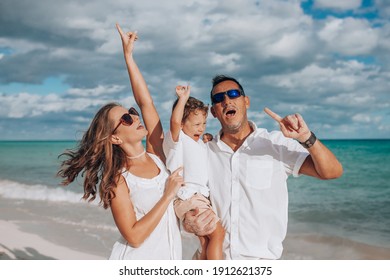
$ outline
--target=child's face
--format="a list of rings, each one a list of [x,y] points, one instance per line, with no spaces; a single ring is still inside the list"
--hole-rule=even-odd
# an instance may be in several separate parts
[[[204,133],[206,125],[206,114],[200,110],[196,110],[196,111],[190,113],[189,115],[182,125],[182,129],[184,133],[193,139],[193,140],[198,141],[203,133]]]

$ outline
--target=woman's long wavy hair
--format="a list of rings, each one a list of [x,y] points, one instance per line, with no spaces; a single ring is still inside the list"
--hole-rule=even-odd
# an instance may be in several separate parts
[[[113,108],[120,105],[116,103],[109,103],[101,108],[96,114],[91,123],[88,129],[85,133],[77,148],[73,150],[67,150],[63,153],[59,155],[59,158],[66,155],[67,159],[63,161],[57,175],[63,178],[62,185],[66,186],[73,182],[80,173],[84,180],[83,184],[84,190],[83,200],[93,201],[96,197],[98,183],[99,185],[100,203],[106,210],[110,205],[111,201],[115,196],[113,190],[117,185],[122,170],[126,165],[126,156],[122,149],[117,145],[111,143],[110,139],[115,123],[109,120],[109,111]]]

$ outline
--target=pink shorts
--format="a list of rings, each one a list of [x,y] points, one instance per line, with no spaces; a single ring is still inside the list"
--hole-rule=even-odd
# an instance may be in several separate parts
[[[204,196],[201,194],[195,194],[190,198],[186,200],[176,199],[174,202],[174,206],[175,212],[178,218],[179,218],[181,222],[184,218],[185,213],[196,208],[199,208],[199,213],[201,213],[208,209],[211,209],[211,204],[209,200]]]

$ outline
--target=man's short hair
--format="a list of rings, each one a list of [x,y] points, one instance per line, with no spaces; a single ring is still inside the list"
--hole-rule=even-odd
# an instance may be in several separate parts
[[[230,76],[224,75],[216,75],[212,80],[212,88],[210,94],[212,94],[212,92],[215,86],[222,82],[227,81],[232,81],[236,83],[239,87],[240,90],[245,94],[244,90],[240,83],[234,78]]]

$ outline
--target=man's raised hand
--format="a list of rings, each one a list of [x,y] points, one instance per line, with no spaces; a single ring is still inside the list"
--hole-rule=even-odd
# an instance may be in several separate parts
[[[298,140],[299,142],[303,142],[307,140],[311,136],[311,132],[300,114],[296,113],[296,114],[289,115],[283,118],[268,108],[266,107],[264,110],[269,116],[279,123],[280,129],[285,137],[292,138]]]

